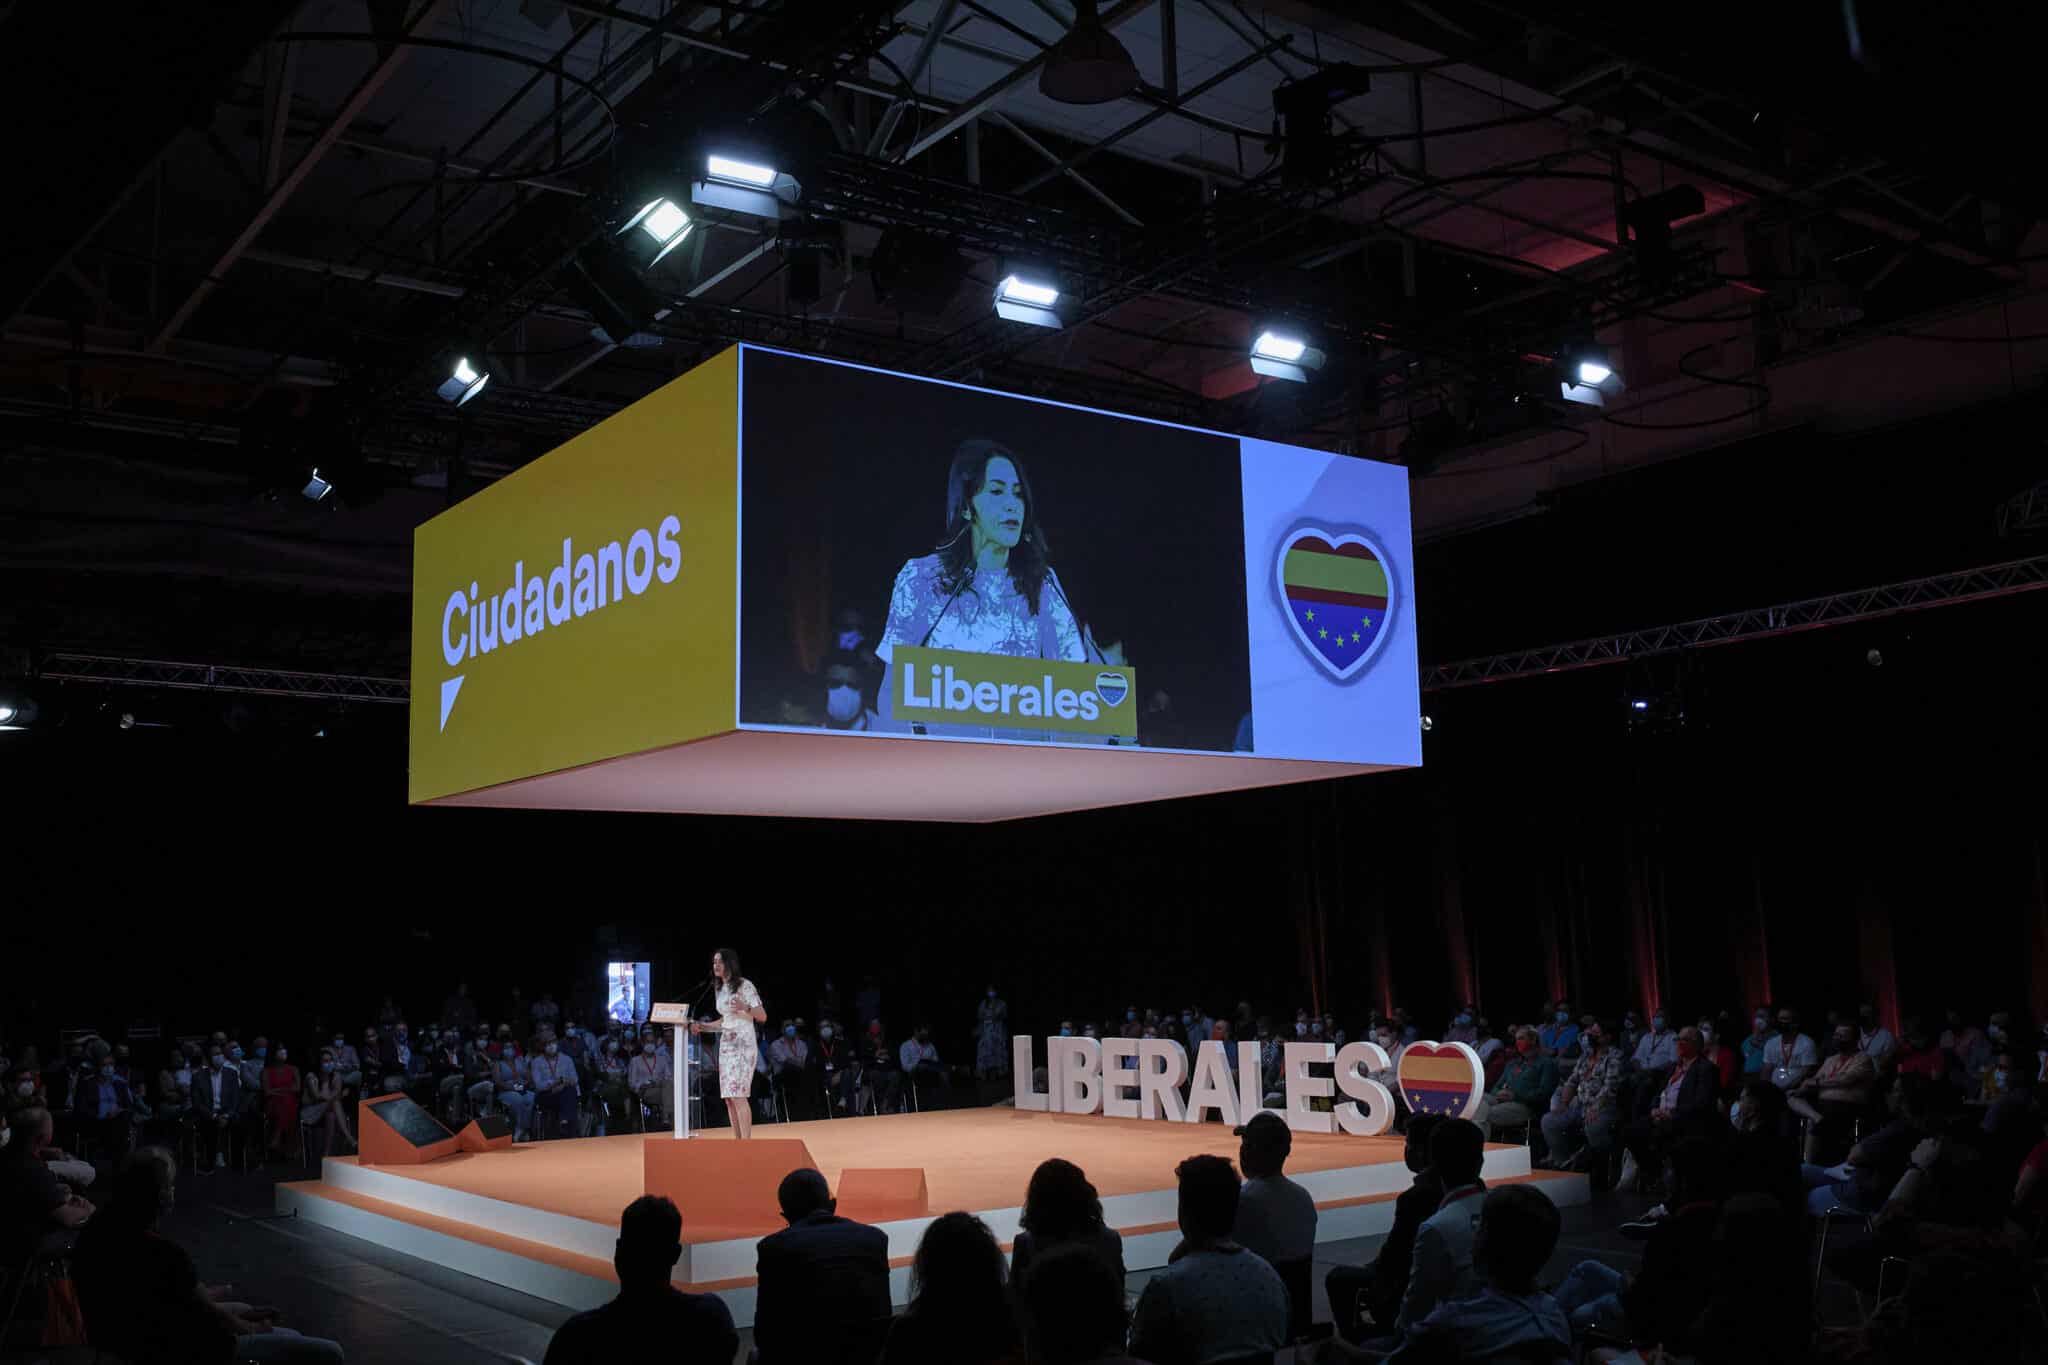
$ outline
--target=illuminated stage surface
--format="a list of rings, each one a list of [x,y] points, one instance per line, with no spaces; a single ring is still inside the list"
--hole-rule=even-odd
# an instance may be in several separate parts
[[[322,1180],[277,1185],[278,1210],[572,1308],[596,1307],[617,1292],[611,1260],[619,1213],[643,1191],[642,1135],[625,1135],[517,1146],[414,1166],[364,1166],[351,1156],[325,1159]],[[1015,1236],[1028,1177],[1040,1161],[1058,1155],[1081,1165],[1102,1196],[1106,1219],[1124,1235],[1126,1264],[1131,1271],[1162,1266],[1177,1241],[1174,1166],[1196,1152],[1236,1157],[1237,1139],[1221,1124],[1192,1125],[975,1108],[929,1113],[756,1126],[756,1137],[802,1140],[836,1191],[847,1167],[924,1168],[932,1214],[965,1208],[983,1216],[1007,1248]],[[1296,1134],[1287,1170],[1317,1201],[1319,1243],[1382,1234],[1391,1226],[1395,1196],[1410,1184],[1399,1139]],[[720,1293],[742,1327],[753,1322],[756,1232],[692,1225],[691,1210],[683,1208],[685,1251],[674,1276],[681,1287]],[[1585,1177],[1531,1171],[1524,1146],[1488,1146],[1484,1174],[1490,1184],[1526,1180],[1561,1205],[1584,1202]],[[932,1215],[879,1223],[889,1236],[894,1301],[907,1299],[908,1261]],[[729,1143],[730,1129],[717,1128],[691,1141]]]

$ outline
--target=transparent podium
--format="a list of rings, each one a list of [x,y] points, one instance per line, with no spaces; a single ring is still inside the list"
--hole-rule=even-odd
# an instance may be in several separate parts
[[[690,1011],[685,1003],[654,1003],[649,1014],[649,1023],[670,1025],[672,1029],[672,1115],[673,1137],[678,1140],[693,1138],[689,1109],[691,1085],[697,1068],[693,1063],[691,1055],[694,1040],[689,1036]]]

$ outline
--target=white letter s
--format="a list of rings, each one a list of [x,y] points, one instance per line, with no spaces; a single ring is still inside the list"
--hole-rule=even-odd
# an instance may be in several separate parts
[[[658,544],[661,560],[656,576],[665,584],[674,582],[680,571],[680,548],[676,540],[681,528],[679,519],[671,514],[663,518],[658,527]]]

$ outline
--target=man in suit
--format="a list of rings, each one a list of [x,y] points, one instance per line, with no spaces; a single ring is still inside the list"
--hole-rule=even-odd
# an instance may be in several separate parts
[[[1404,1153],[1405,1164],[1415,1174],[1412,1185],[1396,1198],[1393,1225],[1374,1262],[1364,1266],[1336,1266],[1326,1276],[1326,1288],[1332,1314],[1341,1335],[1353,1343],[1364,1339],[1364,1323],[1359,1312],[1358,1295],[1366,1295],[1366,1311],[1380,1328],[1391,1331],[1407,1281],[1418,1228],[1442,1203],[1444,1184],[1431,1164],[1431,1138],[1441,1119],[1437,1115],[1417,1114],[1410,1117]]]
[[[787,1174],[778,1189],[778,1202],[788,1227],[761,1240],[757,1247],[757,1294],[754,1330],[757,1365],[871,1365],[891,1316],[887,1238],[881,1230],[836,1216],[836,1203],[821,1172],[805,1167]]]
[[[1678,1137],[1708,1134],[1727,1125],[1718,1121],[1719,1076],[1713,1064],[1702,1057],[1699,1030],[1688,1026],[1677,1033],[1675,1062],[1648,1113],[1626,1124],[1622,1138],[1644,1182],[1654,1181],[1662,1168],[1664,1154]]]
[[[240,1081],[236,1070],[228,1065],[221,1044],[213,1043],[208,1047],[206,1068],[194,1076],[191,1095],[195,1138],[198,1148],[195,1159],[201,1174],[226,1166],[226,1136],[240,1114]]]
[[[554,1334],[542,1365],[590,1365],[641,1358],[659,1358],[696,1365],[731,1365],[739,1341],[728,1309],[716,1295],[683,1293],[670,1282],[681,1251],[681,1216],[672,1201],[660,1196],[642,1196],[629,1205],[622,1215],[614,1259],[621,1291],[609,1304],[575,1315]]]
[[[134,1118],[134,1097],[129,1084],[118,1072],[110,1049],[102,1042],[96,1065],[77,1084],[73,1113],[78,1133],[92,1135],[99,1150],[111,1161],[119,1161],[130,1150]]]

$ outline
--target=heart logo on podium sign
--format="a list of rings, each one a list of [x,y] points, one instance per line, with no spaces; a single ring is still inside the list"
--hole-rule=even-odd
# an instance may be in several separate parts
[[[1129,693],[1129,682],[1125,675],[1110,671],[1099,672],[1095,681],[1095,690],[1105,704],[1113,708],[1121,703]]]
[[[1418,1041],[1403,1049],[1396,1068],[1399,1089],[1411,1112],[1450,1117],[1467,1117],[1477,1108],[1485,1073],[1476,1053],[1465,1044]]]
[[[1350,679],[1365,667],[1388,637],[1393,598],[1390,587],[1387,556],[1363,534],[1303,526],[1282,539],[1275,568],[1276,584],[1295,635],[1314,661],[1339,682]]]

